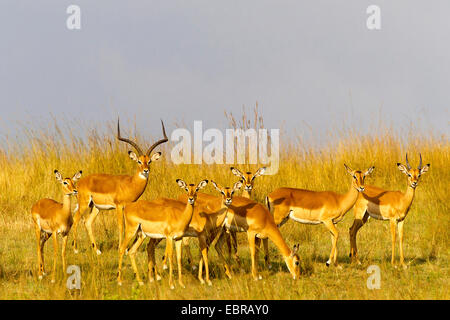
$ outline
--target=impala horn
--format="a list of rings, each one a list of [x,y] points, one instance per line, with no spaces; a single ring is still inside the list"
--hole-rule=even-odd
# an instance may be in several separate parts
[[[406,165],[408,170],[410,170],[411,169],[411,165],[409,163],[407,153],[406,154]]]
[[[117,131],[118,131],[117,135],[117,139],[121,141],[125,142],[129,144],[135,148],[139,155],[139,156],[143,155],[142,149],[134,142],[128,139],[124,138],[121,137],[120,132],[120,127],[119,120],[118,118]]]
[[[421,170],[422,168],[422,158],[421,153],[419,153],[420,157],[420,162],[419,163],[418,170]]]
[[[168,140],[165,129],[163,121],[161,119],[162,129],[162,130],[164,138],[159,140],[152,145],[148,150],[146,154],[148,157],[154,149],[159,145],[168,141]]]

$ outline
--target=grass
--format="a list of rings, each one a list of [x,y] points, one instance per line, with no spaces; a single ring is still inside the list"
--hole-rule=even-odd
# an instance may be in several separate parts
[[[338,257],[342,270],[325,266],[331,247],[330,236],[323,226],[307,226],[290,221],[281,228],[282,235],[288,244],[300,243],[302,275],[296,282],[292,280],[274,244],[269,243],[273,270],[266,270],[260,255],[259,266],[263,280],[256,282],[250,276],[250,258],[245,235],[239,234],[239,251],[242,262],[242,271],[234,265],[234,279],[226,279],[215,251],[211,250],[210,259],[213,287],[202,286],[185,260],[183,272],[186,289],[169,290],[167,272],[161,272],[163,281],[139,287],[132,272],[129,258],[125,259],[124,283],[121,288],[116,283],[118,237],[114,211],[101,212],[94,225],[94,232],[103,254],[98,256],[91,252],[85,228],[80,225],[80,253],[76,255],[68,247],[67,256],[68,264],[79,265],[82,271],[82,288],[74,291],[66,290],[65,277],[60,269],[55,284],[50,283],[50,277],[46,277],[40,282],[37,278],[35,237],[30,212],[31,205],[40,198],[48,197],[62,201],[60,186],[55,182],[53,171],[56,167],[67,177],[82,169],[85,176],[93,173],[134,174],[135,165],[126,154],[126,146],[115,141],[112,123],[109,132],[101,134],[91,129],[85,139],[63,134],[64,130],[55,126],[55,130],[43,131],[23,130],[24,141],[18,145],[6,140],[6,147],[0,151],[0,283],[0,299],[449,299],[449,239],[450,221],[448,201],[450,176],[448,168],[450,153],[448,137],[435,134],[401,133],[385,127],[380,127],[363,136],[347,129],[335,130],[328,144],[308,144],[299,139],[282,141],[280,169],[277,175],[260,177],[256,182],[254,194],[256,200],[262,202],[266,194],[282,185],[317,190],[331,190],[343,193],[349,189],[350,179],[343,166],[344,162],[356,169],[364,169],[375,164],[376,170],[365,182],[391,190],[406,190],[406,178],[395,166],[408,151],[411,164],[417,164],[420,151],[426,163],[431,163],[431,170],[422,177],[411,209],[405,224],[405,256],[408,270],[395,269],[390,265],[391,243],[388,222],[370,220],[358,234],[358,245],[362,266],[350,265],[348,230],[354,220],[351,210],[337,226],[339,230]],[[142,199],[154,199],[161,196],[176,198],[180,191],[174,180],[181,177],[188,182],[196,183],[204,178],[213,179],[225,185],[231,185],[235,180],[229,169],[230,165],[174,165],[169,161],[170,145],[162,147],[163,159],[151,165],[150,181]],[[367,267],[374,264],[381,268],[381,289],[369,290],[366,285],[368,277]],[[45,250],[46,271],[50,271],[53,257],[52,241],[48,241]],[[137,257],[141,274],[145,274],[146,254],[143,245]],[[200,257],[195,239],[191,244],[191,251],[196,259]],[[157,259],[161,261],[164,248],[164,241],[158,246]],[[242,123],[234,122],[235,126],[246,126],[251,123],[244,117]],[[262,126],[262,122],[255,113],[255,126]],[[216,193],[209,186],[205,192]],[[252,171],[258,166],[248,166]]]

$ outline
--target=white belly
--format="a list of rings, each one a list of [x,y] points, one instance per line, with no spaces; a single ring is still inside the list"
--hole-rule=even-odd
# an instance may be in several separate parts
[[[390,219],[386,218],[379,214],[371,213],[368,211],[367,211],[370,217],[371,217],[378,220],[388,220]]]
[[[110,210],[115,209],[115,206],[113,205],[105,205],[95,204],[94,202],[94,205],[97,209],[102,210]]]
[[[310,220],[302,219],[295,217],[292,211],[289,214],[289,218],[295,221],[303,224],[307,224],[316,225],[321,223],[321,221],[314,220]]]
[[[151,233],[145,233],[144,231],[145,236],[148,237],[155,239],[162,239],[166,238],[165,235],[161,234]]]

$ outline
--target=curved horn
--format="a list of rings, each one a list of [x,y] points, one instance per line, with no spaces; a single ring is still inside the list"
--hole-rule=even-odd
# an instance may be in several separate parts
[[[134,142],[128,139],[124,138],[123,139],[120,135],[120,128],[119,119],[118,117],[117,132],[117,139],[121,141],[125,142],[129,144],[135,148],[139,155],[139,156],[143,155],[143,153],[140,147]]]
[[[411,169],[411,165],[410,165],[408,160],[407,153],[406,154],[406,164],[409,171]]]
[[[162,120],[161,119],[162,129],[162,130],[164,138],[159,140],[152,145],[148,150],[146,154],[148,155],[159,145],[168,141],[168,139],[165,130],[164,124]]]
[[[418,168],[420,171],[422,167],[422,158],[421,153],[419,153],[420,157],[420,160]]]

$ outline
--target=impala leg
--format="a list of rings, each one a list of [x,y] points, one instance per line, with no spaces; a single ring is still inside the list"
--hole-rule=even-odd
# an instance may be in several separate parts
[[[125,229],[125,235],[124,240],[121,245],[119,252],[118,273],[118,277],[117,282],[118,280],[118,285],[122,285],[122,271],[123,257],[126,251],[128,244],[135,235],[137,230],[134,227],[133,229],[129,227]]]
[[[79,252],[78,249],[78,226],[79,222],[84,214],[87,209],[88,211],[88,206],[82,203],[82,202],[79,198],[78,201],[78,210],[75,212],[74,217],[72,229],[73,235],[73,240],[72,244],[75,255]]]
[[[392,249],[391,264],[394,265],[395,259],[395,247],[396,237],[397,221],[393,219],[390,220],[390,225],[392,241]]]
[[[144,285],[144,283],[141,278],[138,270],[135,258],[137,250],[138,250],[145,238],[144,233],[140,232],[139,231],[137,240],[133,245],[128,252],[131,261],[132,267],[139,285]]]
[[[62,260],[63,274],[65,274],[66,270],[66,258],[65,260],[66,249],[68,238],[68,233],[63,236],[62,247],[61,256],[62,254]]]
[[[400,264],[404,270],[405,269],[408,268],[404,262],[403,243],[403,232],[404,220],[403,220],[399,222],[398,223],[399,243],[400,262]]]
[[[362,226],[367,222],[369,216],[367,212],[368,211],[364,211],[364,214],[355,213],[355,219],[350,229],[349,230],[350,240],[350,244],[351,248],[350,251],[350,255],[352,262],[356,262],[357,264],[361,264],[358,257],[357,248],[357,243],[356,239],[357,237],[357,233]]]
[[[267,268],[270,269],[272,268],[272,266],[270,262],[269,256],[268,239],[269,238],[264,238],[266,239],[262,239],[263,244],[264,248],[264,252],[265,256],[264,257],[265,263]]]
[[[252,232],[247,232],[248,239],[251,256],[252,270],[252,275],[254,280],[258,280],[263,278],[260,276],[258,276],[256,260],[256,256],[255,241],[256,233]]]
[[[37,244],[38,270],[38,275],[39,279],[42,279],[43,275],[43,263],[42,258],[41,243],[40,245],[41,239],[41,231],[38,225],[36,223],[35,226],[35,232],[36,236]]]
[[[334,224],[331,220],[326,220],[328,221],[324,221],[324,224],[331,234],[332,243],[332,247],[329,259],[326,263],[327,267],[333,262],[337,267],[337,243],[339,234],[338,230]]]
[[[56,275],[56,266],[58,258],[58,250],[59,252],[58,245],[58,239],[57,234],[56,232],[53,238],[54,249],[54,253],[53,270],[51,283],[55,283]]]
[[[182,249],[183,243],[182,239],[180,239],[175,241],[176,253],[177,260],[178,276],[178,281],[179,285],[183,288],[185,288],[185,286],[182,281],[182,260],[181,262],[182,256]]]
[[[232,248],[232,251],[234,251],[234,259],[240,267],[241,264],[240,259],[238,255],[238,249],[237,236],[237,232],[233,231],[230,231],[230,236]]]
[[[204,261],[205,269],[206,282],[210,287],[212,284],[209,277],[209,271],[208,252],[208,246],[206,240],[204,236],[201,236],[198,238],[199,242],[199,246],[201,251],[202,257],[202,258],[203,263]],[[199,279],[202,284],[206,283],[205,282],[202,277],[202,273],[200,271],[199,274]]]
[[[162,265],[163,270],[167,270],[168,268],[167,264],[168,254],[168,250],[167,239],[166,241],[166,245],[164,254],[162,264],[163,262],[163,267]]]
[[[223,227],[216,236],[217,241],[214,247],[219,256],[219,257],[224,265],[225,271],[226,276],[230,279],[232,278],[232,274],[226,259],[222,251],[223,245],[226,240],[225,238],[229,238],[227,234],[225,233]]]
[[[190,249],[189,243],[189,239],[188,237],[184,237],[182,241],[183,243],[184,250],[186,253],[188,259],[188,263],[189,263],[193,271],[194,269],[194,272],[197,268],[197,267],[194,262]]]
[[[117,205],[116,208],[117,221],[118,225],[119,233],[119,246],[118,248],[120,249],[121,244],[123,236],[124,225],[123,216],[123,209],[124,209],[123,205]]]
[[[148,274],[149,282],[153,282],[155,278],[158,282],[161,278],[158,274],[155,259],[155,248],[157,244],[162,240],[159,239],[150,239],[150,240],[147,246],[148,262]],[[153,270],[154,271],[154,275],[156,276],[153,276]]]
[[[44,258],[44,248],[45,242],[49,239],[52,234],[50,232],[50,234],[44,231],[40,231],[40,247],[41,265],[41,275],[45,275]]]
[[[88,217],[85,222],[85,226],[87,230],[93,250],[95,251],[97,255],[100,255],[101,253],[102,252],[98,249],[92,229],[92,225],[96,218],[100,210],[95,207],[93,207],[90,211],[90,213]]]
[[[171,237],[167,237],[166,240],[167,240],[166,244],[168,253],[167,253],[169,264],[169,285],[171,289],[174,289],[175,288],[173,282],[173,263],[172,265],[173,257],[173,240]]]

